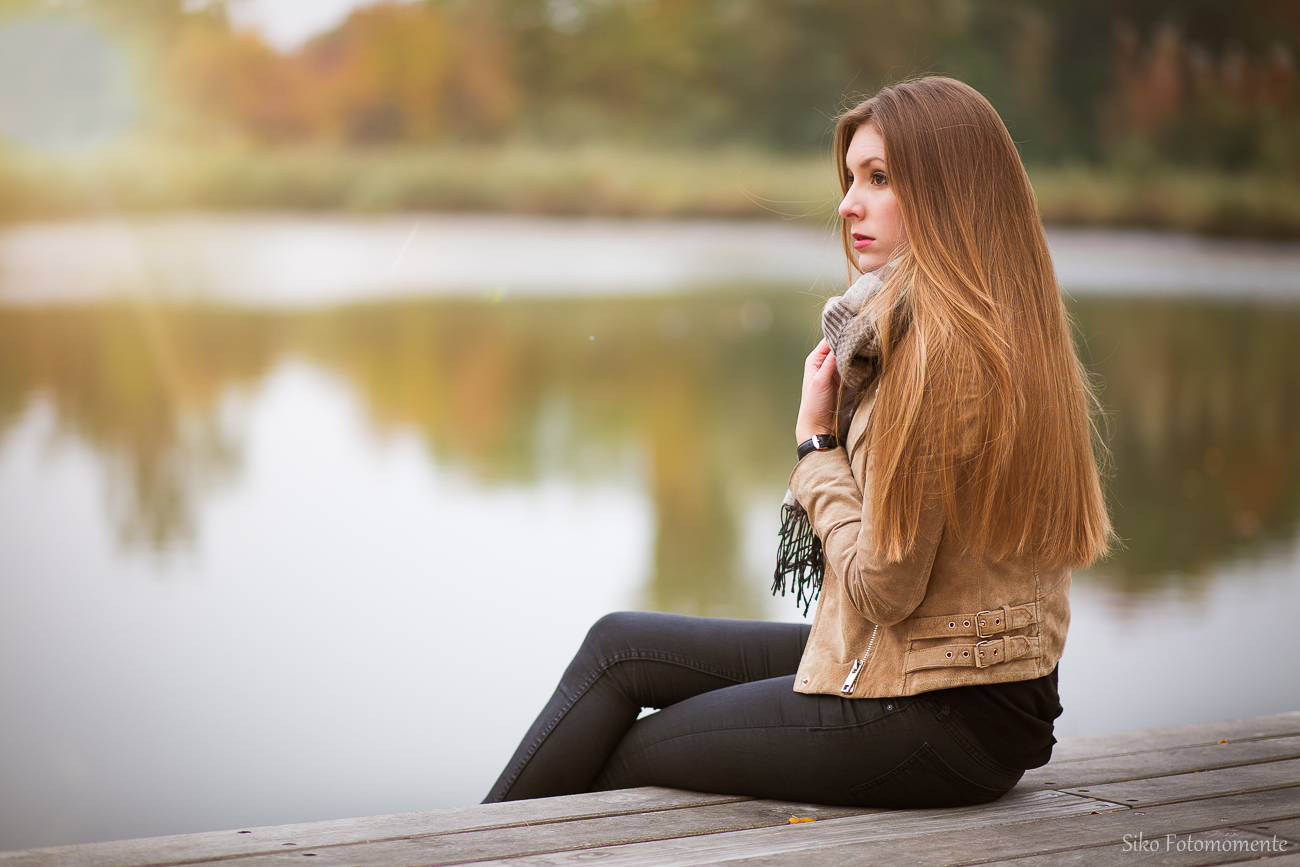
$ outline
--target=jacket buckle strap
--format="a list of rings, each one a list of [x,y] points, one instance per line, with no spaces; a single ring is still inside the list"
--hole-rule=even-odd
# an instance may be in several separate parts
[[[1005,661],[1008,657],[1006,650],[1006,639],[1000,638],[998,639],[981,641],[974,646],[975,654],[974,663],[977,668],[984,668]]]
[[[1012,610],[1010,605],[1003,605],[1000,609],[979,611],[975,616],[975,635],[981,638],[989,638],[1005,631],[1010,627]]]
[[[957,667],[969,667],[986,668],[1000,663],[1013,661],[1026,657],[1037,657],[1041,655],[1039,637],[1008,636],[972,644],[968,643],[946,644],[908,652],[905,672],[936,668]]]
[[[1012,636],[990,640],[985,640],[974,645],[974,665],[978,668],[985,668],[989,666],[1018,659],[1028,655],[1032,655],[1034,641],[1022,636]]]
[[[1037,616],[1036,603],[1013,606],[1005,604],[998,609],[981,611],[975,615],[975,635],[981,638],[989,638],[1009,630],[1021,629],[1035,622]]]
[[[914,640],[920,639],[971,636],[990,638],[1008,631],[1027,628],[1037,621],[1037,603],[1028,603],[1019,605],[1004,605],[998,609],[986,610],[973,614],[922,617],[914,620],[909,626],[909,637]]]

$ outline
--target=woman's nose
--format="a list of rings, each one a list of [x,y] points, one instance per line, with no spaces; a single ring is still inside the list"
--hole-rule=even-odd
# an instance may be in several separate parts
[[[839,215],[844,219],[863,218],[861,204],[854,195],[853,189],[844,196],[838,208]]]

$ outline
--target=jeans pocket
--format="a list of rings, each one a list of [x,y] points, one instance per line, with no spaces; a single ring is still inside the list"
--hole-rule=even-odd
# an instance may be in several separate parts
[[[929,742],[925,742],[905,760],[889,771],[865,783],[851,789],[852,796],[863,806],[891,808],[925,808],[963,806],[990,802],[1002,796],[1008,789],[989,787],[966,777],[951,766]]]

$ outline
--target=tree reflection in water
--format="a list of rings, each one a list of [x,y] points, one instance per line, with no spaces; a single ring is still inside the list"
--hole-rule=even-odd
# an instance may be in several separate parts
[[[1294,540],[1300,527],[1300,343],[1300,308],[1163,300],[1089,300],[1075,304],[1073,311],[1086,347],[1085,357],[1102,382],[1115,468],[1110,483],[1112,511],[1125,548],[1096,570],[1129,594],[1177,583],[1193,594],[1223,563],[1266,556],[1280,544]]]
[[[651,609],[736,616],[761,616],[760,590],[742,575],[741,522],[749,503],[770,499],[774,513],[792,462],[792,431],[802,358],[815,341],[818,299],[796,292],[758,297],[726,291],[652,299],[461,301],[409,301],[291,313],[252,312],[219,308],[114,306],[0,310],[0,433],[12,427],[37,397],[49,401],[61,432],[90,444],[113,480],[110,508],[121,545],[167,550],[194,537],[196,503],[215,483],[239,478],[242,443],[221,424],[224,398],[250,388],[291,355],[333,371],[352,384],[376,429],[415,428],[422,433],[434,460],[467,470],[481,485],[533,483],[554,472],[579,482],[625,471],[630,453],[641,461],[656,520],[654,560],[643,603]],[[1199,302],[1093,298],[1072,305],[1087,360],[1102,382],[1115,468],[1109,491],[1124,548],[1092,575],[1130,596],[1174,583],[1196,594],[1224,562],[1260,557],[1300,530],[1300,345],[1300,309]]]

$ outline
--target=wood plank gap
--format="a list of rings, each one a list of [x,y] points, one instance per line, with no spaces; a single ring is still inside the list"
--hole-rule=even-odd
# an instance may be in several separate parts
[[[1300,810],[1297,810],[1296,816],[1286,817],[1274,817],[1265,821],[1257,821],[1241,826],[1246,829],[1259,833],[1272,833],[1292,841],[1300,850]]]
[[[1069,787],[1064,787],[1060,790],[1080,796],[1136,808],[1195,800],[1223,795],[1291,788],[1300,784],[1300,758],[1246,766],[1193,772],[1126,782]]]
[[[1271,757],[1217,764],[1206,765],[1197,769],[1196,772],[1204,772],[1270,764],[1281,761],[1289,761],[1300,759],[1300,751]],[[1182,768],[1165,772],[1138,774],[1133,776],[1115,777],[1107,777],[1104,782],[1086,783],[1080,785],[1105,785],[1144,780],[1155,780],[1165,777],[1182,776],[1191,772]],[[1079,786],[1045,786],[1044,789],[1050,789],[1060,791],[1079,788]]]
[[[1295,787],[1296,781],[1285,781],[1275,785],[1267,785],[1252,787],[1243,787],[1230,792],[1226,792],[1214,795],[1200,794],[1193,795],[1183,798],[1164,799],[1156,801],[1118,801],[1100,796],[1082,795],[1100,803],[1130,809],[1141,809],[1147,807],[1201,801],[1212,797],[1273,791]],[[1064,792],[1070,794],[1077,794],[1077,792]]]
[[[480,826],[457,829],[394,836],[390,839],[414,839],[524,827],[536,827],[586,821],[599,818],[666,813],[679,810],[691,810],[706,806],[729,805],[760,800],[749,796],[737,796],[722,800],[713,801],[707,804],[683,804],[643,809],[627,810],[590,815],[581,815],[558,817],[537,821],[522,821],[492,826]],[[337,843],[325,844],[332,846],[355,845],[357,841],[342,841]]]
[[[1074,763],[1092,761],[1097,759],[1127,757],[1155,753],[1161,753],[1209,746],[1224,745],[1219,742],[1224,740],[1228,744],[1246,743],[1282,739],[1293,737],[1300,737],[1300,730],[1297,731],[1238,738],[1228,738],[1145,749],[1093,754],[1082,756],[1058,759],[1054,759],[1048,764],[1063,765]]]
[[[1240,740],[1251,738],[1266,738],[1276,735],[1294,735],[1300,728],[1300,710],[1272,715],[1148,729],[1123,730],[1094,735],[1077,735],[1061,738],[1053,751],[1057,761],[1065,761],[1080,757],[1086,758],[1107,755],[1121,755],[1153,749],[1157,750],[1187,745],[1202,745],[1216,742],[1221,739]]]

